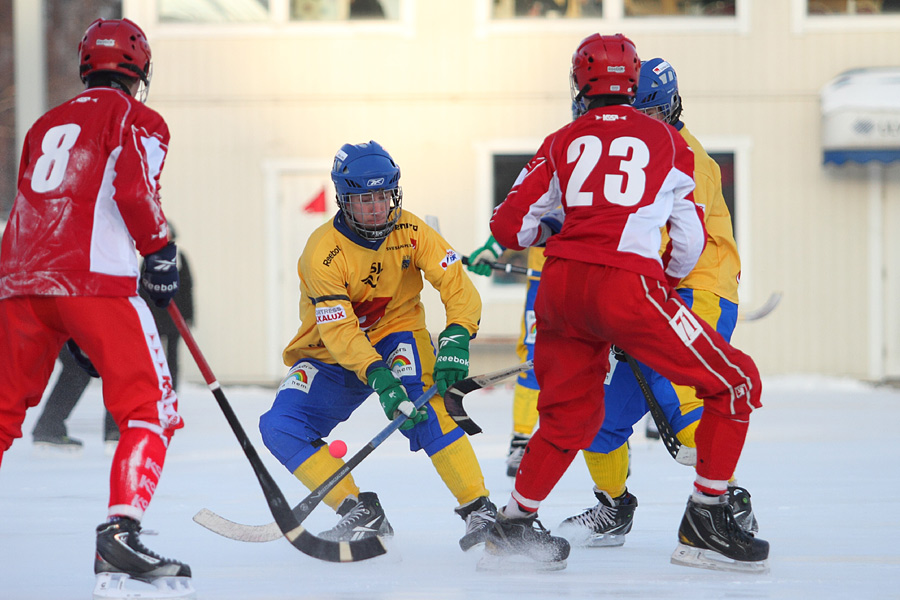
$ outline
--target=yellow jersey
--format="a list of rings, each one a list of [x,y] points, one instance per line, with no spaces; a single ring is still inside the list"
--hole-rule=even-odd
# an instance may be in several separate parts
[[[446,323],[462,325],[471,335],[477,333],[482,307],[480,296],[466,273],[459,254],[433,229],[415,215],[404,209],[398,222],[386,238],[376,241],[363,240],[354,234],[344,222],[340,213],[331,221],[316,229],[310,237],[298,262],[300,281],[300,328],[283,352],[283,361],[289,367],[302,358],[313,358],[354,371],[362,381],[366,382],[366,370],[373,363],[383,359],[372,345],[393,332],[425,329],[425,315],[420,296],[424,277],[439,293],[446,310]]]

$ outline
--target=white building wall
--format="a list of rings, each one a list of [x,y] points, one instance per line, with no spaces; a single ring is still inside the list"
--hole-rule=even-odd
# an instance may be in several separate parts
[[[167,118],[173,137],[162,181],[165,209],[178,225],[181,244],[191,258],[196,277],[197,337],[220,380],[236,382],[276,381],[283,369],[277,355],[296,330],[279,289],[295,280],[296,255],[273,256],[273,238],[291,230],[272,209],[286,201],[266,188],[267,166],[282,160],[324,165],[323,177],[336,149],[343,143],[377,140],[401,163],[405,207],[419,215],[438,215],[443,234],[464,254],[479,246],[489,231],[489,149],[534,150],[542,137],[570,119],[568,79],[570,55],[583,37],[597,31],[630,35],[642,57],[665,56],[677,69],[685,105],[684,120],[701,141],[736,141],[743,156],[738,207],[745,268],[741,299],[747,309],[760,305],[773,290],[785,292],[781,305],[767,320],[739,324],[734,342],[756,359],[763,373],[807,372],[870,377],[868,322],[868,172],[865,166],[822,167],[818,91],[829,79],[849,68],[896,64],[900,55],[900,20],[885,15],[863,27],[849,17],[823,22],[798,16],[797,0],[745,1],[733,26],[710,28],[708,22],[679,19],[493,23],[487,18],[488,0],[459,2],[405,1],[402,22],[386,25],[298,24],[236,26],[165,26],[154,23],[152,1],[125,0],[125,13],[146,28],[154,54],[154,73],[149,104]],[[885,283],[885,376],[900,376],[900,324],[894,310],[900,297],[900,248],[891,233],[900,226],[900,167],[889,166],[884,177]],[[481,341],[516,337],[524,295],[495,288],[479,277],[485,303]],[[432,328],[444,326],[435,294],[426,293]]]

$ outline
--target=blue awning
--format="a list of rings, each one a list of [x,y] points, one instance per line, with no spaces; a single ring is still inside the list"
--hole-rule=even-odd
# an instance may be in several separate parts
[[[841,74],[826,85],[821,92],[823,162],[840,165],[850,161],[861,163],[876,161],[889,163],[900,160],[900,67],[884,67],[851,70]]]
[[[879,161],[883,163],[890,163],[896,161],[900,161],[900,149],[895,150],[826,150],[824,153],[824,158],[823,162],[826,164],[830,163],[838,165],[842,165],[847,162],[865,163],[873,161]]]

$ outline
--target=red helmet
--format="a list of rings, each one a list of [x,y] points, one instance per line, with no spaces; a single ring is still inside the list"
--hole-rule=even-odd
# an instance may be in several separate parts
[[[111,20],[97,19],[87,29],[79,45],[80,76],[84,83],[90,74],[97,72],[113,72],[140,79],[144,86],[149,86],[151,63],[151,51],[144,32],[133,22],[127,19],[119,19]]]
[[[573,101],[578,102],[585,96],[606,95],[625,95],[633,99],[635,95],[640,71],[640,61],[634,43],[622,34],[608,35],[593,34],[582,41],[573,55],[572,62],[571,78]]]

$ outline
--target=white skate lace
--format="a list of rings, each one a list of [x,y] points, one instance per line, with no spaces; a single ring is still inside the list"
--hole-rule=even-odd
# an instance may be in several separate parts
[[[358,522],[372,515],[371,511],[361,502],[358,502],[356,506],[354,506],[348,514],[344,516],[338,525],[333,529],[336,531],[342,531],[354,528]]]
[[[491,523],[496,520],[489,507],[487,506],[482,506],[474,510],[466,517],[466,534],[477,530],[487,523]]]
[[[590,528],[594,530],[602,531],[610,528],[616,524],[615,516],[616,518],[617,509],[606,505],[601,502],[597,505],[588,509],[581,514],[573,517],[573,521],[579,524]]]

